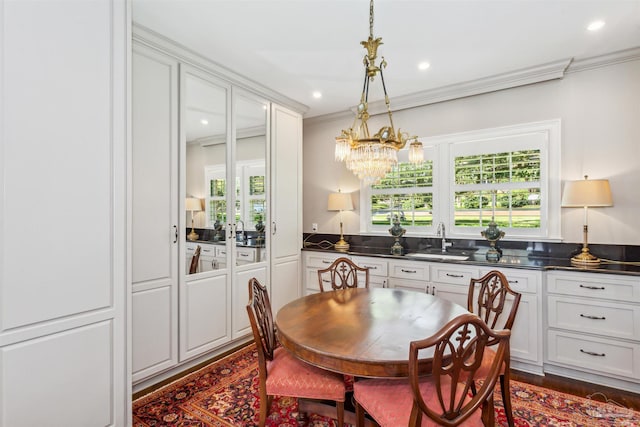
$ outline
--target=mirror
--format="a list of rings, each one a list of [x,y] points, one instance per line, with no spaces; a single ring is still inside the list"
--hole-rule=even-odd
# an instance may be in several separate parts
[[[187,230],[186,265],[191,266],[198,245],[202,247],[196,267],[188,269],[190,274],[226,268],[229,261],[227,253],[229,247],[235,247],[237,265],[266,261],[266,207],[267,195],[266,169],[267,125],[268,103],[249,94],[235,92],[231,103],[235,133],[228,131],[227,100],[231,90],[198,75],[188,72],[184,74],[183,113],[184,133],[186,138],[185,163],[185,192],[188,202],[185,206],[196,206],[192,199],[199,199],[201,210],[187,210],[186,215]],[[228,236],[229,224],[236,224],[235,236]],[[195,230],[191,233],[192,222]]]

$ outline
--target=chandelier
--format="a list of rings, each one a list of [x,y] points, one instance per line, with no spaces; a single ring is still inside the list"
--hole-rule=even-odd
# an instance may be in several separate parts
[[[382,44],[382,39],[373,37],[373,23],[374,19],[373,0],[370,0],[370,8],[369,27],[370,31],[368,40],[360,42],[367,52],[363,59],[365,70],[363,89],[352,127],[346,130],[342,130],[340,136],[336,137],[335,160],[345,162],[346,167],[368,185],[379,182],[398,162],[398,151],[404,148],[409,141],[409,162],[416,164],[423,162],[424,158],[422,143],[414,136],[400,130],[395,131],[389,99],[386,89],[382,69],[388,66],[383,56],[379,65],[375,64],[378,46]],[[370,117],[368,110],[368,95],[370,83],[379,72],[382,85],[389,124],[383,127],[376,133],[371,135],[367,123]]]

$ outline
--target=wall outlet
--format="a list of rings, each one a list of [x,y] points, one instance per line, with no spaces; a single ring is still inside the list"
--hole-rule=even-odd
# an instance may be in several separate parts
[[[317,232],[318,230],[318,224],[316,223],[312,223],[312,227],[311,228],[313,232]]]

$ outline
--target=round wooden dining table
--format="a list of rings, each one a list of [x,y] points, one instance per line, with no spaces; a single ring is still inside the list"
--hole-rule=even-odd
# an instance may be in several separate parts
[[[468,313],[466,309],[452,302],[429,294],[389,288],[353,288],[311,294],[288,303],[279,310],[275,320],[279,341],[285,348],[298,358],[318,367],[345,374],[364,377],[408,377],[409,345],[411,341],[427,338],[435,334],[448,322],[461,314]],[[433,353],[426,349],[420,355],[420,371],[430,373]]]

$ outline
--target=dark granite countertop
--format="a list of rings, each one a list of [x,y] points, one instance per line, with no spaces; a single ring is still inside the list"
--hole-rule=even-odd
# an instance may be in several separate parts
[[[343,253],[355,256],[372,256],[398,260],[422,261],[436,263],[451,263],[465,265],[491,266],[538,270],[560,270],[640,276],[640,266],[637,261],[632,264],[624,264],[626,254],[630,253],[635,257],[637,248],[625,246],[621,248],[610,245],[596,245],[599,250],[596,254],[603,260],[597,268],[589,267],[579,267],[572,265],[570,259],[573,253],[580,249],[580,245],[539,243],[507,244],[502,248],[503,255],[498,262],[487,261],[485,257],[488,246],[478,245],[476,241],[454,241],[454,248],[448,248],[446,255],[468,256],[466,260],[440,258],[426,258],[411,257],[412,253],[425,253],[435,257],[442,253],[436,242],[422,240],[421,245],[411,241],[405,247],[405,254],[400,256],[390,254],[390,248],[375,244],[380,242],[377,238],[360,241],[354,238],[349,251],[345,252],[337,251],[328,245],[320,246],[323,240],[327,242],[337,241],[335,237],[319,236],[315,239],[306,238],[304,251],[314,251],[336,253]],[[389,243],[387,238],[384,243]]]

